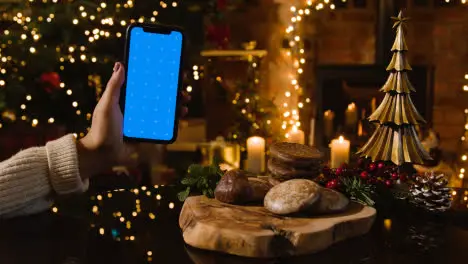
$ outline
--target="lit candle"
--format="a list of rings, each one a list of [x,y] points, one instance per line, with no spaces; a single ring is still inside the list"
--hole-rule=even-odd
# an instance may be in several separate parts
[[[376,108],[376,99],[374,96],[371,101],[371,109],[372,113],[375,112]]]
[[[315,136],[315,118],[312,118],[310,122],[310,129],[309,140],[309,144],[310,146],[314,146]]]
[[[246,170],[253,173],[260,173],[264,171],[265,165],[265,140],[261,137],[255,137],[257,136],[248,138],[247,143],[247,156],[248,154],[246,165]]]
[[[298,129],[296,126],[293,126],[292,130],[288,133],[288,138],[287,142],[293,143],[304,144],[305,144],[305,135],[303,131]]]
[[[330,167],[332,168],[336,168],[340,167],[343,163],[349,163],[350,141],[343,138],[345,137],[341,136],[337,139],[332,140],[332,141],[330,145],[331,151],[331,156]]]
[[[332,138],[334,131],[333,132],[334,124],[334,117],[335,115],[333,111],[332,110],[328,110],[324,112],[324,132],[326,137],[330,139],[331,138]]]
[[[346,110],[345,115],[346,123],[346,127],[354,129],[356,127],[358,119],[358,114],[355,103],[350,103],[352,104],[349,104]]]

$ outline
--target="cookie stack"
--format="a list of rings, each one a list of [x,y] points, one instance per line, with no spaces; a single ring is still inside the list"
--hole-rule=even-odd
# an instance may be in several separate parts
[[[268,161],[268,170],[272,178],[281,182],[292,179],[296,179],[300,178],[305,179],[313,179],[320,175],[323,154],[315,148],[301,144],[293,143],[281,142],[273,144],[270,148],[270,158]]]

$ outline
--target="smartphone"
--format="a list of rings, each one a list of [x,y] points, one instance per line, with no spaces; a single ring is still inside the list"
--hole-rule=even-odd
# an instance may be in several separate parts
[[[125,50],[126,80],[122,91],[120,104],[123,112],[123,133],[124,141],[150,142],[165,144],[173,143],[177,138],[180,94],[182,79],[181,69],[183,64],[184,36],[182,29],[177,27],[155,24],[140,24],[130,24],[127,30]]]

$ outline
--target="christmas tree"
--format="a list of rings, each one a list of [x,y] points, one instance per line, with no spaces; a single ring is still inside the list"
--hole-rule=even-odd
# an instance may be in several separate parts
[[[65,125],[68,131],[83,135],[90,123],[92,111],[107,79],[112,72],[112,65],[123,58],[125,32],[128,25],[134,22],[158,23],[184,25],[187,10],[196,7],[198,1],[186,1],[182,3],[171,1],[136,2],[131,0],[122,1],[48,0],[28,0],[2,5],[4,14],[0,17],[2,28],[0,58],[0,112],[4,113],[0,121],[3,126],[16,120],[29,123],[33,127],[51,124]]]
[[[236,142],[242,146],[246,144],[248,138],[252,136],[260,136],[269,139],[273,139],[274,133],[274,128],[277,123],[278,113],[277,108],[272,99],[262,97],[258,92],[259,88],[260,76],[259,70],[260,58],[250,56],[246,82],[237,84],[236,88],[229,96],[235,109],[233,119],[233,124],[229,129],[228,139],[233,142]]]
[[[416,91],[408,79],[408,71],[412,70],[407,58],[407,54],[408,48],[405,39],[405,27],[409,18],[405,17],[401,10],[398,17],[391,17],[395,22],[392,28],[396,28],[396,37],[392,48],[393,56],[391,61],[387,68],[390,74],[381,91],[386,93],[386,94],[381,104],[369,118],[370,122],[374,122],[378,124],[377,129],[368,141],[358,152],[361,156],[369,157],[374,161],[379,160],[386,161],[390,161],[397,165],[401,165],[405,163],[414,163],[421,164],[426,160],[431,160],[430,156],[424,149],[418,137],[415,126],[425,122],[415,107],[409,94]]]

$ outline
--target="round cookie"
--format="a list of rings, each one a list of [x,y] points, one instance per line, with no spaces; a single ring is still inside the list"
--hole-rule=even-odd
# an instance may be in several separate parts
[[[268,170],[275,178],[283,179],[287,179],[302,178],[311,179],[318,176],[319,171],[318,167],[301,168],[297,169],[289,165],[280,162],[276,159],[272,158],[273,159],[269,159],[267,164]]]
[[[252,202],[258,202],[263,201],[265,196],[267,193],[273,186],[267,179],[263,179],[255,177],[249,177],[248,180],[250,185],[252,189],[252,195],[249,200]]]
[[[320,191],[321,187],[313,181],[302,179],[293,179],[274,186],[266,195],[264,201],[264,207],[269,211],[276,214],[285,215],[310,210],[319,199],[320,197]]]
[[[316,214],[328,214],[341,212],[346,209],[349,204],[349,199],[341,193],[331,189],[327,188],[321,188],[320,193],[321,193],[319,201],[312,207],[310,212]]]
[[[295,167],[305,167],[313,165],[323,158],[323,154],[315,148],[301,144],[284,142],[274,143],[270,148],[270,153],[271,157],[275,158],[281,162],[291,165]]]

